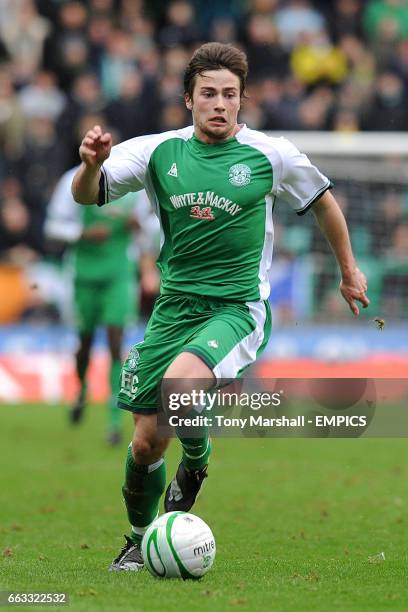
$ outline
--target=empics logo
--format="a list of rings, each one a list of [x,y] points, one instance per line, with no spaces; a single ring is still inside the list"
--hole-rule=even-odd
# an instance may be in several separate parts
[[[246,186],[250,183],[251,177],[251,169],[245,164],[236,164],[231,166],[229,170],[229,180],[231,184],[237,187],[242,187]]]

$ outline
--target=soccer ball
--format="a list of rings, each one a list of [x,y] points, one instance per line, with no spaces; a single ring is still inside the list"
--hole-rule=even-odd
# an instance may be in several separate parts
[[[198,579],[205,575],[211,567],[214,561],[216,550],[214,537],[210,528],[201,518],[189,513],[175,511],[164,514],[154,521],[147,530],[142,541],[142,553],[146,567],[155,577],[166,578]]]

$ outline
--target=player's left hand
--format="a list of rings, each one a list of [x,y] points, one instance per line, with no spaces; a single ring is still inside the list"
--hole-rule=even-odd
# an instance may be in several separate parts
[[[355,316],[359,315],[359,309],[356,303],[357,300],[362,304],[363,308],[367,308],[370,302],[366,295],[367,287],[367,280],[364,274],[356,267],[355,270],[347,276],[343,276],[340,285],[340,290],[343,297],[349,305],[351,310]]]

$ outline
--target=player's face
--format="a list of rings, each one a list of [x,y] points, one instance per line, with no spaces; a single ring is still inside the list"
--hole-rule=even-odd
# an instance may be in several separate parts
[[[205,143],[216,143],[230,138],[236,134],[239,129],[237,118],[240,107],[240,81],[238,76],[226,69],[206,71],[196,77],[192,98],[186,95],[186,106],[192,113],[196,136]]]

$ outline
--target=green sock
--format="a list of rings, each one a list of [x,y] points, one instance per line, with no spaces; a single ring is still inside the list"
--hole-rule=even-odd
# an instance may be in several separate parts
[[[111,362],[110,372],[110,376],[111,398],[109,406],[109,429],[114,431],[119,429],[122,418],[122,410],[117,407],[117,398],[119,391],[120,378],[121,368],[121,361],[115,360]]]
[[[132,526],[131,539],[136,543],[140,543],[143,536],[148,527],[158,514],[159,503],[161,495],[164,491],[166,482],[166,473],[164,457],[150,465],[137,465],[132,454],[131,446],[129,446],[126,464],[125,477],[125,483],[122,490],[127,511],[129,521]]]
[[[179,437],[183,449],[182,456],[182,464],[189,470],[197,470],[201,469],[207,465],[209,461],[209,457],[211,453],[211,441],[208,434],[208,431],[205,431],[203,437],[197,438],[185,438]]]

